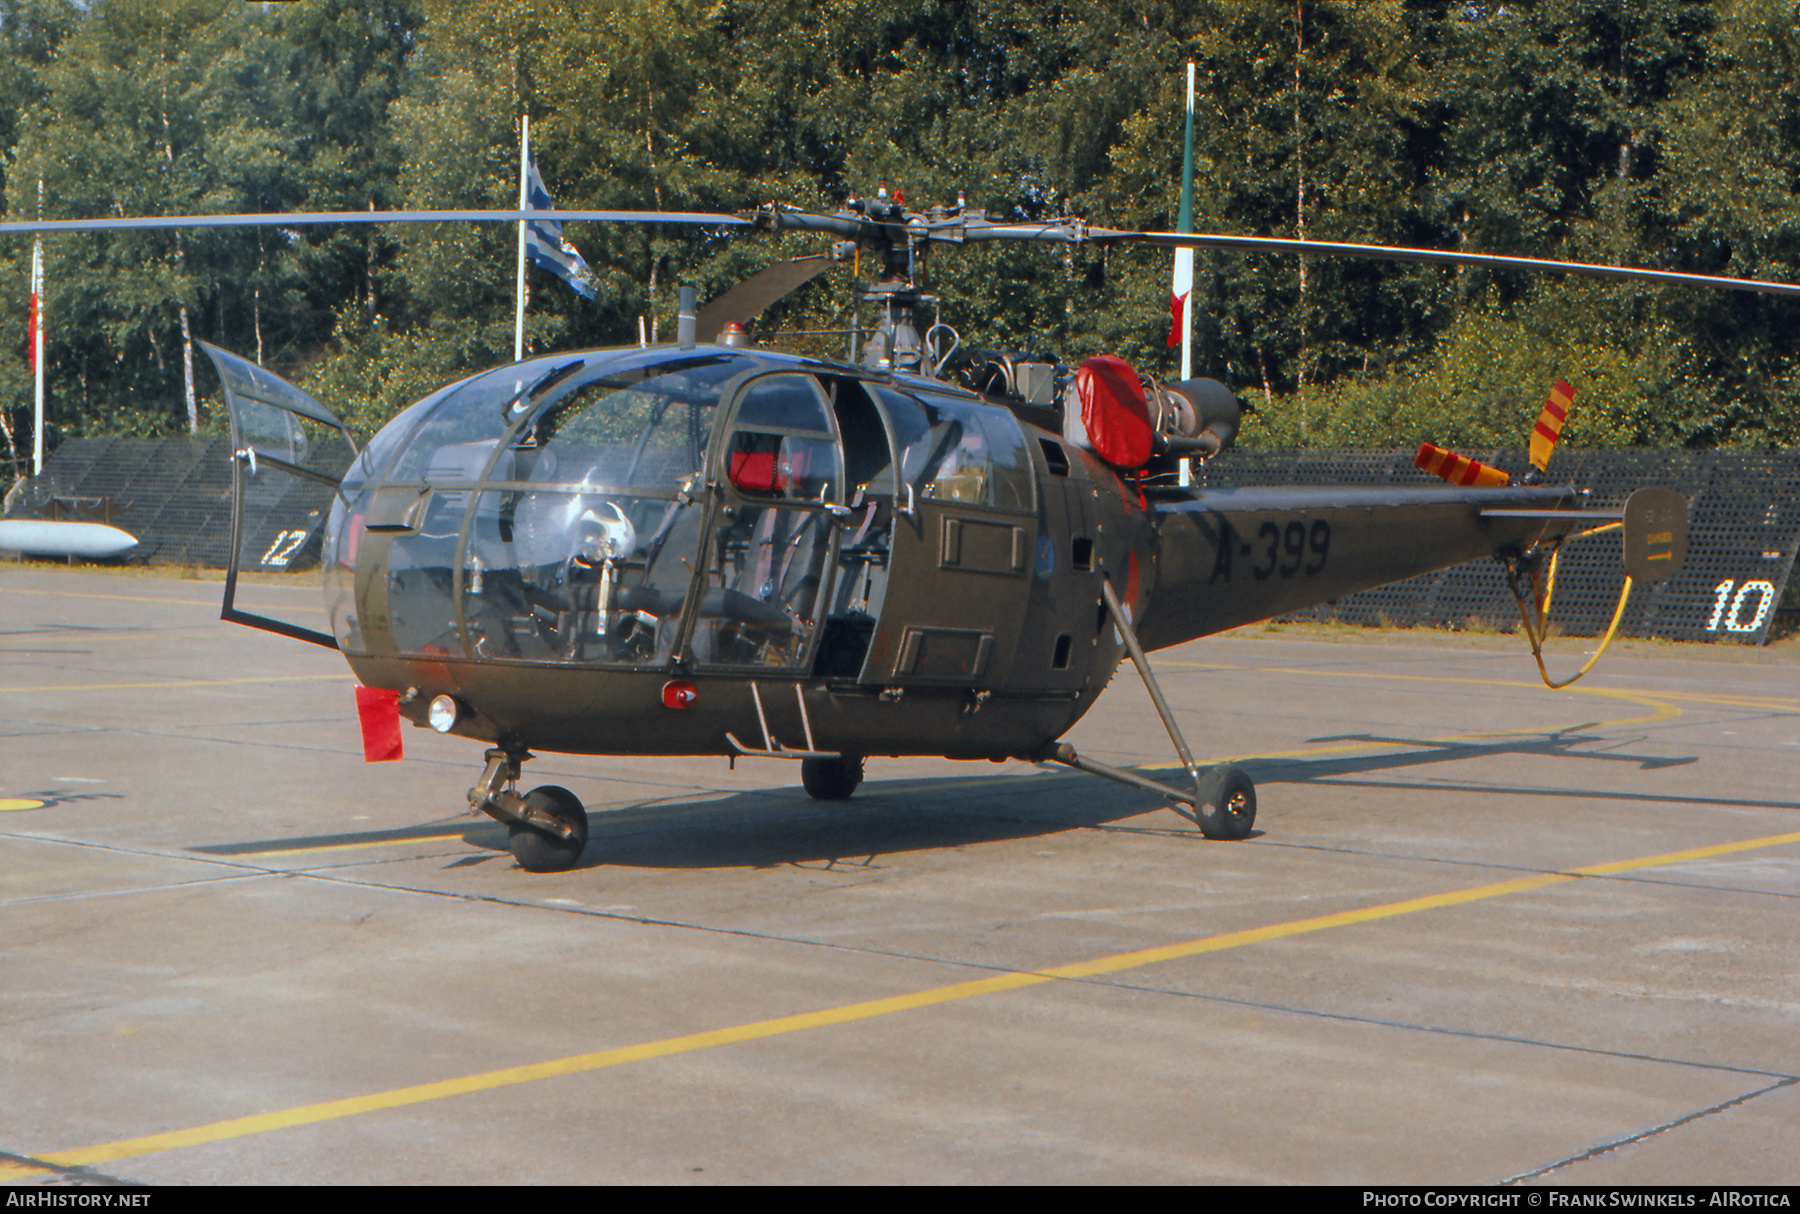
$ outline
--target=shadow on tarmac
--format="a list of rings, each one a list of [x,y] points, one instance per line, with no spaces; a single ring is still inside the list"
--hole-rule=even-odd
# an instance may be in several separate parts
[[[710,799],[641,804],[590,813],[590,842],[579,867],[712,868],[812,865],[867,868],[879,855],[945,849],[1101,827],[1152,812],[1162,804],[1154,795],[1056,768],[1024,774],[866,782],[850,802],[814,802],[798,788],[741,792]],[[1318,744],[1361,742],[1404,749],[1371,755],[1246,760],[1240,764],[1260,786],[1309,783],[1404,790],[1424,788],[1470,796],[1535,796],[1800,810],[1800,803],[1683,796],[1575,786],[1359,780],[1354,777],[1422,769],[1453,761],[1504,756],[1563,758],[1635,765],[1640,771],[1694,764],[1699,758],[1638,755],[1618,749],[1636,741],[1582,733],[1579,728],[1476,742],[1447,742],[1362,735],[1313,739]],[[413,841],[457,839],[490,853],[507,852],[506,832],[497,823],[460,817],[398,830],[238,842],[192,849],[206,854],[247,856]],[[1171,782],[1179,773],[1151,767],[1141,774]],[[491,856],[470,856],[451,861],[445,867],[467,867]]]

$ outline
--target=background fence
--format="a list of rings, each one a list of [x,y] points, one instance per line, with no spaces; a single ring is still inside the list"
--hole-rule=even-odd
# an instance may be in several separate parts
[[[1688,557],[1683,573],[1661,586],[1635,588],[1620,630],[1625,634],[1689,641],[1764,642],[1774,624],[1800,549],[1800,452],[1759,453],[1646,450],[1559,451],[1553,481],[1587,487],[1590,507],[1620,506],[1633,489],[1650,485],[1671,487],[1690,499]],[[73,439],[55,450],[42,475],[9,500],[9,513],[113,522],[139,538],[133,561],[223,568],[229,558],[230,454],[227,440]],[[1335,620],[1366,625],[1515,628],[1518,614],[1498,563],[1485,559],[1358,594],[1287,618]],[[1411,449],[1374,451],[1237,451],[1197,471],[1201,486],[1438,483],[1413,467]],[[284,476],[246,497],[245,568],[294,569],[316,562],[331,492],[324,486]],[[1619,532],[1612,531],[1570,543],[1559,562],[1551,620],[1566,635],[1596,635],[1609,623],[1623,580]],[[336,438],[312,451],[307,465],[325,472],[348,466],[349,449]],[[1520,477],[1530,470],[1523,449],[1466,453]]]
[[[223,569],[229,562],[231,503],[231,450],[229,440],[171,437],[160,439],[72,439],[64,441],[47,460],[42,474],[8,499],[7,514],[107,522],[133,534],[139,541],[128,561]],[[244,569],[298,569],[316,563],[332,492],[327,486],[284,474],[273,478],[265,468],[245,503]],[[349,466],[350,450],[340,437],[315,446],[304,462],[310,468],[336,475]]]
[[[1660,586],[1634,588],[1620,633],[1677,640],[1763,643],[1769,635],[1800,549],[1800,452],[1767,453],[1663,450],[1567,450],[1558,452],[1546,483],[1573,483],[1588,489],[1590,508],[1621,506],[1632,490],[1649,485],[1675,488],[1690,500],[1687,562],[1681,574]],[[1287,618],[1404,626],[1516,628],[1519,614],[1498,562],[1486,559],[1371,590]],[[1439,483],[1414,467],[1410,449],[1379,451],[1236,451],[1199,471],[1199,483],[1209,486],[1364,484],[1426,485]],[[1566,545],[1558,567],[1550,621],[1566,635],[1595,635],[1609,624],[1623,581],[1620,532],[1614,530]],[[1462,452],[1520,478],[1531,471],[1524,449]]]

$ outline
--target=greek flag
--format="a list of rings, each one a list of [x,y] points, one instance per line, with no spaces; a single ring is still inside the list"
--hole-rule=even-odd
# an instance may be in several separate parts
[[[533,220],[525,223],[526,247],[531,261],[559,276],[577,293],[590,300],[595,298],[592,272],[575,248],[564,236],[562,223],[550,220]],[[527,209],[548,211],[555,208],[540,175],[533,155],[529,159],[527,186]]]

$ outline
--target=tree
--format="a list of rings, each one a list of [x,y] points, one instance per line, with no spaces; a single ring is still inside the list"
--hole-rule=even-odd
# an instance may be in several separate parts
[[[8,188],[10,211],[35,210],[37,179],[44,181],[45,217],[186,214],[233,208],[242,196],[230,178],[268,164],[255,138],[208,145],[206,91],[253,38],[254,21],[244,7],[211,0],[171,4],[117,1],[94,8],[40,74],[45,94],[24,119]],[[46,242],[47,299],[58,396],[83,402],[70,428],[155,433],[184,415],[189,430],[199,424],[191,374],[191,331],[232,263],[230,236],[129,232],[100,236],[72,236]]]

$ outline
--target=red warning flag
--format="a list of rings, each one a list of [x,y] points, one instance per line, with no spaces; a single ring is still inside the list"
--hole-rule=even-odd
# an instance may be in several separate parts
[[[1501,470],[1457,454],[1423,441],[1415,458],[1416,466],[1453,484],[1461,486],[1496,487],[1507,485],[1510,480],[1509,474]]]
[[[374,688],[358,685],[356,689],[356,700],[363,741],[366,762],[377,762],[403,759],[403,752],[398,705],[398,692],[392,689]]]
[[[1529,460],[1538,470],[1543,471],[1558,440],[1573,398],[1573,388],[1565,381],[1559,379],[1554,386],[1530,436],[1529,445]]]

